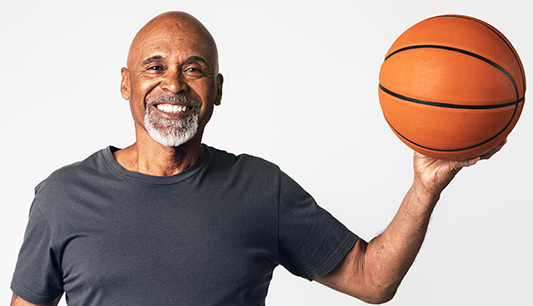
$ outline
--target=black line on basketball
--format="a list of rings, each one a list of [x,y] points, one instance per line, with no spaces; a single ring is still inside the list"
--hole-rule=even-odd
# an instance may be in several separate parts
[[[526,88],[525,85],[525,75],[521,62],[517,53],[507,40],[504,35],[497,30],[491,26],[485,23],[480,20],[467,16],[453,15],[444,15],[440,16],[437,16],[430,19],[443,17],[450,18],[459,18],[464,19],[475,22],[489,29],[490,30],[500,38],[507,46],[513,55],[520,70],[523,86],[524,93]]]
[[[381,84],[379,84],[379,88],[386,93],[399,99],[406,101],[430,106],[439,107],[458,109],[470,109],[474,110],[479,109],[493,109],[502,108],[510,106],[516,105],[523,101],[524,97],[521,98],[515,101],[500,104],[486,105],[461,105],[448,103],[429,101],[412,98],[399,94],[390,90],[386,88]]]
[[[516,104],[513,113],[510,119],[504,128],[493,136],[486,140],[480,143],[468,147],[456,149],[440,149],[424,146],[409,139],[403,135],[397,130],[394,127],[388,120],[385,116],[385,119],[392,130],[393,130],[401,137],[407,141],[421,148],[433,151],[440,152],[456,152],[463,151],[475,148],[485,144],[489,142],[497,137],[507,129],[513,120],[517,112],[518,106],[518,104]]]
[[[489,64],[498,69],[503,73],[510,79],[514,86],[517,100],[519,99],[519,95],[517,86],[515,81],[513,77],[502,67],[496,63],[489,59],[469,51],[452,47],[439,45],[413,45],[396,50],[385,58],[385,61],[394,55],[408,50],[428,48],[431,49],[439,49],[451,51],[461,53],[481,60]]]
[[[490,138],[480,143],[468,147],[457,149],[440,149],[424,146],[409,139],[397,131],[391,123],[385,118],[391,129],[395,131],[395,133],[407,141],[413,144],[414,145],[424,149],[433,151],[438,152],[455,152],[464,151],[478,147],[483,145],[489,142],[497,137],[506,130],[515,117],[518,107],[516,104],[513,114],[505,127],[499,132]]]

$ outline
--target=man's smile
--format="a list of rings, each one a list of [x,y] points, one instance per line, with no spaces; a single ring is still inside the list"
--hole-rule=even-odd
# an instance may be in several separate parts
[[[166,104],[157,104],[156,107],[159,110],[163,112],[171,114],[175,114],[184,113],[189,111],[193,109],[192,108],[191,106],[182,105]]]
[[[191,113],[196,111],[195,106],[187,103],[180,102],[179,101],[177,105],[175,101],[164,101],[148,104],[148,107],[152,108],[152,111],[155,111],[160,117],[168,119],[182,119],[189,116]],[[195,103],[192,100],[191,103]]]

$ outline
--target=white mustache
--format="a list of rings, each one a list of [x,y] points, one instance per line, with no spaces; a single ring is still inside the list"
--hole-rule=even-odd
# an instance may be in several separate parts
[[[171,102],[180,102],[185,103],[193,107],[197,111],[199,111],[200,107],[198,103],[192,99],[181,94],[176,94],[178,95],[166,95],[157,97],[151,100],[147,103],[149,107],[150,106],[156,103]]]

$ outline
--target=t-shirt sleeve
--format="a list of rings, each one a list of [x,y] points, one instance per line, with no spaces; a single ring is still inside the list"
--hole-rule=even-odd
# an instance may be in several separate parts
[[[279,242],[280,264],[292,273],[310,280],[314,278],[323,276],[329,272],[340,262],[356,243],[358,236],[353,233],[329,213],[318,205],[312,197],[292,179],[282,172],[280,181],[279,220]]]
[[[21,248],[12,281],[11,286],[12,291],[26,301],[36,304],[45,304],[52,301],[63,292],[62,282],[62,276],[56,256],[53,249],[53,231],[48,220],[43,215],[34,202],[30,211],[30,216],[24,237],[23,244]]]

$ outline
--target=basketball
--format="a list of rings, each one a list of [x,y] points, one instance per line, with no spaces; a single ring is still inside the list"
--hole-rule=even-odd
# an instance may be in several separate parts
[[[443,15],[430,18],[417,23],[399,36],[388,51],[382,64],[379,76],[379,100],[384,117],[392,130],[402,142],[414,150],[431,157],[450,160],[461,160],[473,158],[489,151],[502,142],[516,125],[523,107],[526,87],[524,70],[520,58],[508,39],[494,27],[483,21],[472,17],[457,15]]]

